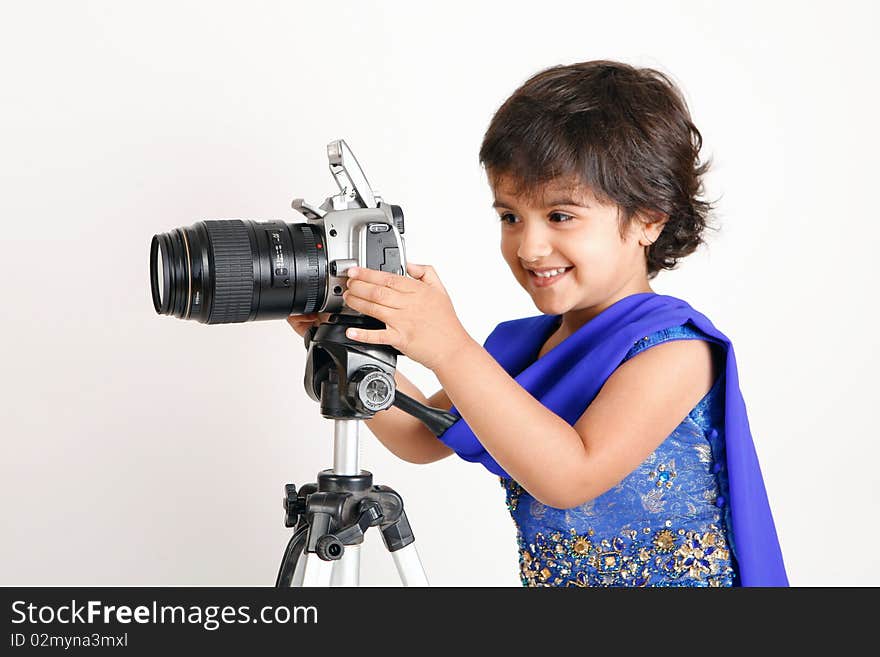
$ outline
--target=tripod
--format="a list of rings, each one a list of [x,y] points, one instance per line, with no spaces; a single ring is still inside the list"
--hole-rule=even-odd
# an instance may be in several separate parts
[[[334,448],[333,469],[319,472],[317,483],[306,484],[297,490],[295,484],[286,484],[284,500],[285,526],[295,528],[284,553],[275,586],[358,586],[360,573],[360,547],[368,527],[378,526],[404,586],[426,586],[428,582],[414,543],[414,537],[405,513],[402,497],[390,487],[373,484],[372,474],[359,468],[359,430],[361,421],[393,405],[421,420],[436,436],[441,434],[458,419],[454,414],[425,406],[395,389],[394,376],[398,351],[389,345],[370,345],[353,342],[344,335],[347,327],[384,328],[384,324],[366,316],[333,314],[328,322],[312,328],[304,336],[308,350],[305,384],[307,395],[320,403],[323,417],[334,420]]]

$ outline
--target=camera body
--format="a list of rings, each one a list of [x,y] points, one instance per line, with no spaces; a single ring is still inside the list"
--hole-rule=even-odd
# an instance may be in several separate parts
[[[327,146],[329,164],[340,191],[316,208],[298,197],[291,206],[304,217],[305,222],[257,221],[234,219],[204,221],[152,237],[150,268],[153,301],[156,312],[209,324],[285,318],[290,315],[319,312],[361,315],[345,306],[342,297],[346,269],[356,266],[405,275],[404,214],[399,206],[388,204],[372,189],[345,141],[336,139]]]
[[[364,267],[405,276],[405,246],[403,234],[403,215],[398,207],[378,201],[376,208],[365,208],[359,207],[331,210],[320,216],[315,215],[313,209],[304,208],[298,198],[293,207],[306,216],[309,223],[318,227],[324,238],[324,247],[328,264],[325,288],[325,298],[321,307],[303,312],[352,313],[357,312],[345,307],[341,296],[345,289],[345,272],[352,266]],[[284,269],[283,250],[278,248],[276,252],[276,265]]]

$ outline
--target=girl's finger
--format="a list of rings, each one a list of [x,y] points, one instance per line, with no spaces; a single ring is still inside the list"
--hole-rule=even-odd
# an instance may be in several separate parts
[[[414,278],[421,279],[425,272],[425,266],[411,262],[407,262],[407,273]]]
[[[412,263],[407,263],[407,271],[412,277],[430,285],[443,287],[439,277],[434,269],[431,265],[424,265]]]
[[[385,344],[392,345],[392,333],[389,329],[377,330],[351,329],[350,327],[345,333],[348,338],[360,342],[374,344]]]
[[[350,292],[346,291],[343,295],[344,302],[352,309],[379,320],[387,324],[390,322],[390,315],[395,309],[352,295]]]

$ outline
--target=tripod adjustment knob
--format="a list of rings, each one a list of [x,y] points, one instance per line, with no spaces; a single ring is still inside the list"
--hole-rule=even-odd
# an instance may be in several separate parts
[[[285,512],[285,527],[295,527],[298,521],[299,516],[306,511],[304,498],[298,498],[297,491],[295,484],[285,484],[285,497],[283,501]]]
[[[359,411],[367,413],[372,413],[389,408],[394,402],[396,387],[392,376],[381,370],[370,368],[361,368],[352,375],[349,382],[351,389],[351,396],[355,401]]]
[[[316,543],[315,550],[319,558],[325,561],[332,561],[340,559],[344,552],[344,544],[334,534],[327,534],[320,537]]]

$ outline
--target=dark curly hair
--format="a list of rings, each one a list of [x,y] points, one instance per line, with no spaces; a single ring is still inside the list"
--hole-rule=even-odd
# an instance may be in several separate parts
[[[620,62],[600,60],[553,67],[533,75],[505,101],[490,121],[478,157],[492,181],[501,176],[511,179],[526,197],[536,198],[541,188],[552,179],[567,179],[586,184],[599,201],[618,205],[622,238],[632,219],[649,210],[662,212],[669,217],[658,239],[646,249],[648,279],[653,279],[660,270],[674,268],[678,260],[694,252],[704,241],[701,236],[706,227],[715,203],[704,200],[702,177],[712,162],[700,163],[702,136],[692,121],[684,96],[666,74],[649,68],[637,68]]]

